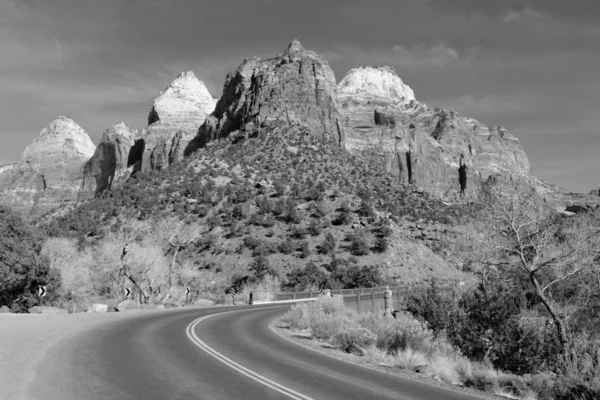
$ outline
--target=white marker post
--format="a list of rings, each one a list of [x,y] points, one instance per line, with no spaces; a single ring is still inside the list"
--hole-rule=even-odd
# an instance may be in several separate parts
[[[44,297],[45,297],[47,293],[47,289],[46,286],[44,286],[40,285],[39,287],[38,285],[38,290],[37,292],[38,296],[40,299],[40,304],[43,305],[44,305]]]

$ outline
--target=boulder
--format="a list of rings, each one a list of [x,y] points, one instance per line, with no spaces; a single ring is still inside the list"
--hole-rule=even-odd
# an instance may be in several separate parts
[[[28,216],[38,216],[67,202],[76,200],[82,183],[82,166],[94,153],[95,147],[87,133],[70,118],[60,116],[53,120],[47,127],[43,129],[35,140],[26,147],[21,157],[21,161],[15,164],[0,166],[0,202]]]
[[[95,303],[91,305],[90,306],[87,310],[88,313],[104,313],[108,311],[108,305]]]
[[[0,307],[0,314],[7,314],[12,313],[11,309],[5,305]]]
[[[214,304],[216,303],[212,300],[206,299],[196,299],[193,303],[193,305],[198,306],[204,306],[208,307],[216,305]]]
[[[222,96],[213,112],[199,130],[198,135],[186,150],[186,154],[214,140],[227,137],[232,133],[246,138],[270,131],[276,126],[286,130],[291,126],[298,127],[323,141],[327,141],[343,147],[345,138],[344,132],[341,126],[341,116],[337,108],[336,93],[337,87],[334,73],[325,59],[312,51],[305,50],[298,41],[294,40],[283,53],[272,59],[262,60],[256,57],[245,59],[236,72],[227,76]]]
[[[140,309],[140,307],[135,300],[124,300],[117,305],[117,309],[120,313],[121,312]]]
[[[390,67],[362,67],[351,70],[338,86],[338,101],[346,135],[346,147],[349,152],[365,157],[370,162],[380,164],[402,184],[410,184],[444,199],[454,199],[460,193],[459,168],[462,161],[466,166],[467,181],[466,194],[472,197],[476,195],[478,182],[487,180],[491,175],[498,174],[508,177],[519,177],[531,181],[533,177],[528,159],[518,139],[502,127],[491,128],[478,121],[455,112],[437,108],[433,109],[416,100],[413,92]]]
[[[160,170],[183,158],[185,149],[193,138],[195,137],[199,127],[204,123],[207,117],[215,108],[215,101],[202,81],[198,79],[192,71],[182,73],[155,99],[148,117],[148,132],[144,139],[145,143],[143,154],[142,170]]]
[[[30,314],[47,314],[51,315],[64,314],[68,314],[67,310],[56,307],[46,306],[34,306],[28,310]]]

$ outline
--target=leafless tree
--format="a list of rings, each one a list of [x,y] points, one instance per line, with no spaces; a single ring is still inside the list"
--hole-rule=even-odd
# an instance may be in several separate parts
[[[567,219],[561,215],[538,196],[525,182],[495,182],[484,186],[481,199],[485,206],[479,212],[476,218],[472,248],[481,269],[497,268],[509,274],[520,272],[526,276],[529,286],[543,305],[555,325],[557,337],[564,349],[569,340],[567,328],[569,317],[574,311],[553,299],[552,290],[570,279],[598,273],[598,265],[600,225],[594,215],[573,216]]]
[[[160,302],[164,304],[170,298],[173,286],[173,278],[177,273],[177,256],[182,249],[198,240],[202,235],[204,231],[204,226],[197,224],[191,224],[174,218],[158,221],[155,229],[159,238],[168,244],[169,248],[168,252],[172,252],[173,254],[167,275],[167,288]],[[187,264],[183,267],[190,268]]]

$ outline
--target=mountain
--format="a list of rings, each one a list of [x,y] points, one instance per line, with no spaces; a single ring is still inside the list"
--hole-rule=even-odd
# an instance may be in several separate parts
[[[434,277],[441,280],[468,277],[450,257],[441,256],[456,234],[454,226],[464,213],[460,205],[448,205],[426,192],[418,192],[399,184],[380,162],[371,164],[360,155],[346,151],[346,139],[334,76],[325,60],[294,41],[284,52],[269,60],[247,59],[226,81],[221,99],[192,142],[186,158],[165,168],[132,175],[124,185],[113,185],[109,196],[100,196],[82,203],[68,213],[45,219],[42,224],[50,236],[101,238],[106,231],[117,232],[130,221],[165,221],[176,219],[202,228],[202,238],[182,251],[182,257],[208,273],[229,279],[236,270],[240,279],[250,276],[249,267],[258,263],[261,271],[271,268],[283,277],[295,269],[315,265],[340,280],[354,272],[372,277],[377,283],[380,276],[399,282],[413,282]],[[100,144],[95,159],[109,148],[109,174],[99,174],[107,188],[117,176],[127,176],[140,160],[126,151],[146,139],[120,126],[106,132],[103,142],[126,143],[122,148]]]
[[[216,102],[202,81],[198,79],[191,70],[180,74],[154,101],[153,106],[149,113],[147,133],[144,138],[144,151],[142,165],[143,171],[164,169],[174,162],[182,159],[184,151],[188,144],[196,135],[198,128],[205,122],[206,118],[215,108]]]
[[[345,134],[340,124],[341,116],[338,110],[336,99],[337,86],[334,74],[327,61],[321,56],[311,51],[305,50],[298,41],[294,40],[283,53],[271,59],[263,60],[251,58],[244,60],[235,73],[228,75],[224,85],[223,94],[214,111],[200,129],[198,135],[188,150],[187,154],[213,140],[227,137],[232,134],[247,138],[258,134],[267,127],[282,126],[306,127],[308,134],[318,138],[323,142],[332,142],[344,148]]]
[[[87,133],[79,125],[69,118],[61,116],[53,120],[48,126],[42,130],[37,138],[25,148],[20,162],[0,167],[0,203],[5,204],[27,215],[36,216],[63,204],[77,199],[78,192],[82,184],[82,166],[94,153],[95,147]]]
[[[148,116],[148,128],[140,131],[130,129],[122,123],[114,125],[105,132],[94,155],[86,164],[84,170],[84,188],[82,192],[85,198],[109,190],[116,184],[122,184],[133,172],[140,171],[161,170],[182,159],[184,150],[196,135],[199,127],[204,123],[208,114],[214,110],[216,103],[203,82],[198,79],[192,71],[181,73],[154,101]]]
[[[338,85],[338,101],[346,135],[347,151],[366,158],[370,162],[380,164],[402,184],[409,184],[442,198],[452,200],[457,198],[460,192],[459,179],[459,169],[461,156],[467,168],[467,196],[475,197],[479,182],[486,181],[490,175],[497,174],[531,180],[532,174],[528,159],[518,139],[502,127],[491,128],[478,121],[455,112],[437,108],[433,109],[416,100],[412,89],[401,81],[395,70],[389,67],[360,67],[350,71]]]
[[[130,176],[132,172],[141,170],[142,157],[144,150],[144,139],[142,139],[143,133],[129,128],[124,123],[120,123],[112,126],[104,132],[101,140],[92,157],[84,163],[83,172],[83,184],[81,188],[81,195],[85,197],[89,197],[103,192],[112,188],[113,184],[122,184]]]

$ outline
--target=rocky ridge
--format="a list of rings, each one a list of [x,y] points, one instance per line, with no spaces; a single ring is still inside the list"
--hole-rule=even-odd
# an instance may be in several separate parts
[[[338,91],[340,110],[347,135],[347,151],[366,158],[370,161],[384,165],[387,172],[397,177],[399,183],[412,185],[446,199],[455,199],[460,192],[458,171],[461,157],[467,168],[467,196],[475,196],[478,181],[486,180],[490,175],[498,174],[532,180],[532,174],[528,159],[518,139],[502,127],[491,128],[478,121],[455,112],[437,108],[433,109],[415,100],[413,91],[401,81],[393,69],[386,67],[362,67],[351,71],[340,83]]]
[[[112,126],[104,132],[101,140],[92,157],[84,164],[83,171],[83,183],[81,189],[81,194],[85,197],[90,197],[93,195],[102,193],[106,190],[110,190],[113,184],[122,184],[133,172],[141,170],[142,157],[144,150],[143,132],[128,128],[124,123],[119,123]]]
[[[105,132],[94,155],[85,165],[83,195],[87,198],[94,194],[98,195],[116,185],[121,184],[133,173],[141,171],[161,170],[182,159],[185,148],[194,137],[210,112],[214,109],[215,101],[202,81],[198,80],[193,72],[189,71],[180,74],[154,101],[148,116],[148,128],[140,131],[130,129],[122,123],[114,125]]]
[[[336,95],[337,86],[334,74],[326,60],[321,56],[311,51],[305,50],[298,41],[294,40],[283,53],[271,59],[263,60],[256,58],[246,59],[233,74],[228,75],[224,85],[223,94],[214,111],[200,129],[198,135],[186,153],[189,153],[213,140],[235,135],[246,138],[256,135],[263,131],[277,126],[306,128],[307,132],[323,141],[332,142],[343,147],[346,139],[341,124],[341,116],[337,108]]]
[[[94,153],[95,147],[85,130],[68,117],[60,116],[53,120],[24,151],[19,163],[8,165],[0,168],[0,202],[27,215],[36,216],[69,201],[75,200],[82,183],[82,166]]]

